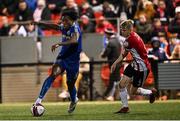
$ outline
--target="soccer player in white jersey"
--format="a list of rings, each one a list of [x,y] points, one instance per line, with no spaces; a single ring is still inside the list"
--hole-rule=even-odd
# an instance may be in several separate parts
[[[152,90],[142,88],[143,84],[143,83],[146,79],[149,73],[150,68],[150,64],[148,60],[147,52],[144,44],[143,41],[138,34],[133,31],[133,23],[135,23],[131,20],[124,20],[120,25],[120,29],[121,35],[125,37],[126,39],[123,44],[123,51],[120,55],[118,59],[115,61],[111,67],[111,71],[115,71],[114,70],[117,64],[122,62],[125,56],[126,57],[128,53],[129,52],[130,52],[133,58],[133,61],[128,65],[124,71],[124,74],[120,81],[119,85],[120,91],[120,96],[122,104],[122,106],[119,111],[115,112],[116,113],[128,113],[129,111],[127,95],[128,95],[127,89],[127,85],[130,84],[131,84],[130,91],[129,90],[130,95],[135,95],[139,94],[144,96],[148,96],[149,98],[149,102],[152,103],[155,101],[155,95],[157,91],[154,87]]]

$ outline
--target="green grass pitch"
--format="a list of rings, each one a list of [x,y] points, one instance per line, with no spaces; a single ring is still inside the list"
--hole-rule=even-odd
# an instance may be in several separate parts
[[[32,104],[31,103],[27,103],[5,104],[0,104],[0,120],[135,120],[149,120],[147,119],[156,120],[180,120],[180,100],[171,100],[169,101],[158,101],[153,104],[149,104],[148,101],[129,101],[130,111],[130,113],[126,114],[114,114],[112,113],[120,109],[120,103],[119,101],[111,102],[103,101],[83,102],[79,102],[74,113],[70,115],[67,113],[67,109],[69,102],[46,103],[42,103],[45,107],[46,111],[42,117],[34,117],[31,115],[30,108]]]

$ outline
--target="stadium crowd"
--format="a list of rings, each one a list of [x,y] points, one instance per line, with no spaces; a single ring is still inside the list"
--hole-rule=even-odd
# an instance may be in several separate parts
[[[31,24],[31,21],[47,21],[57,23],[59,20],[63,11],[69,9],[73,10],[77,12],[79,16],[79,23],[83,33],[95,33],[104,34],[105,29],[109,28],[114,31],[118,32],[118,22],[128,19],[134,19],[134,29],[142,38],[148,49],[149,48],[154,47],[148,51],[150,56],[155,60],[180,59],[180,0],[0,0],[0,36],[14,36],[18,35],[26,37],[27,36],[34,36],[36,33],[36,26]],[[39,36],[59,35],[59,32],[52,30],[47,29],[45,26],[38,26],[37,30]]]
[[[150,44],[153,37],[157,37],[160,42],[161,42],[160,47],[164,48],[168,55],[172,58],[176,57],[171,55],[175,53],[178,57],[177,52],[172,52],[180,49],[173,49],[178,47],[180,35],[180,0],[117,0],[60,0],[62,1],[56,0],[0,0],[0,21],[1,19],[0,28],[0,36],[11,36],[15,35],[30,36],[34,36],[35,26],[28,23],[27,25],[28,21],[49,21],[58,22],[62,12],[67,9],[71,9],[77,12],[79,16],[79,23],[83,32],[86,33],[86,32],[90,33],[94,32],[98,33],[103,34],[106,28],[111,28],[115,31],[117,31],[118,19],[121,21],[127,19],[133,19],[135,23],[134,26],[135,31],[141,36],[146,44]],[[55,35],[60,34],[52,30],[48,30],[45,26],[39,26],[38,30],[38,34],[45,36],[51,35]]]

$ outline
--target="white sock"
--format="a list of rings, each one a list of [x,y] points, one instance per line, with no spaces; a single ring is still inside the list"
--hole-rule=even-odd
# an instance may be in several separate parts
[[[110,96],[114,97],[114,95],[116,87],[116,83],[115,81],[112,89],[109,95]]]
[[[137,89],[137,93],[144,96],[148,96],[153,92],[151,90],[147,89],[145,89],[140,87]]]
[[[128,93],[127,95],[127,89],[125,88],[121,89],[120,90],[120,96],[122,104],[122,107],[128,107],[128,101],[127,97]]]
[[[36,99],[35,104],[41,103],[42,101],[42,99],[41,98],[37,98],[37,101]]]

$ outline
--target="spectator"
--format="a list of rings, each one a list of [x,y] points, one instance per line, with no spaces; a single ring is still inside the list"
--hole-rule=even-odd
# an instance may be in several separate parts
[[[19,0],[17,13],[15,15],[15,21],[20,22],[28,21],[32,21],[33,19],[33,13],[29,8],[28,10],[27,2],[26,4],[25,0]],[[9,33],[9,35],[13,35],[17,34],[20,35],[18,34],[25,36],[26,36],[25,31],[24,25],[16,24],[11,28],[11,29]]]
[[[81,27],[83,32],[94,32],[95,30],[95,28],[96,24],[94,18],[95,20],[94,12],[88,2],[84,2],[82,5],[82,7],[80,7],[80,18],[81,22],[79,23],[81,23]]]
[[[112,28],[113,31],[115,31],[115,28],[114,27],[109,21],[105,20],[105,19],[102,15],[98,20],[96,26],[96,32],[102,34],[104,34],[105,29],[108,28]]]
[[[139,15],[143,14],[146,15],[146,18],[148,22],[152,22],[152,21],[154,17],[156,12],[153,5],[151,1],[145,0],[139,0],[137,4],[137,11],[135,13],[134,19],[137,20],[139,16]]]
[[[169,14],[169,17],[173,18],[175,15],[175,8],[178,2],[179,1],[180,2],[179,0],[164,0],[167,6],[167,10]]]
[[[89,4],[90,2],[90,5],[94,6],[92,7],[100,5],[103,3],[103,0],[87,0],[88,2]]]
[[[163,27],[159,18],[155,18],[157,19],[154,19],[153,25],[151,38],[155,36],[159,36],[158,37],[163,34],[164,35],[166,35],[166,31],[164,25]]]
[[[147,22],[146,16],[144,14],[140,14],[139,17],[138,22],[137,20],[136,24],[135,28],[136,26],[136,31],[140,36],[144,42],[144,43],[148,43],[150,40],[152,29],[152,25],[151,24]]]
[[[145,3],[144,1],[144,6],[145,6],[144,10],[146,14],[145,13],[147,20],[147,22],[152,22],[156,12],[152,3],[153,2],[147,1]]]
[[[35,22],[43,21],[47,21],[51,20],[51,15],[50,10],[46,7],[46,3],[45,0],[38,0],[37,3],[37,7],[34,12],[33,17]],[[40,29],[44,30],[47,28],[45,26],[41,25],[39,25]]]
[[[169,21],[169,16],[170,16],[168,11],[167,6],[164,0],[159,0],[158,4],[158,8],[156,10],[155,18],[160,18],[160,19],[162,23],[162,25],[168,25]]]
[[[47,6],[46,5],[46,1],[44,0],[38,0],[37,2],[37,6],[33,14],[34,21],[37,22],[43,21],[47,21],[51,20],[51,13]],[[38,35],[36,44],[38,53],[37,52],[38,56],[38,61],[40,62],[42,58],[42,47],[41,38],[43,34],[43,30],[47,30],[49,28],[47,28],[43,25],[38,25],[37,28],[34,27],[36,26],[32,25],[29,25],[27,29],[28,30],[28,34],[31,35],[33,33],[33,29],[36,29],[37,29],[38,33],[37,33]]]
[[[62,7],[65,6],[66,2],[66,0],[46,0],[47,5],[52,14],[60,14]]]
[[[36,10],[37,0],[25,0],[27,4],[29,9],[34,12],[35,8]]]
[[[119,57],[121,48],[120,40],[121,41],[120,39],[119,41],[119,36],[114,33],[115,32],[111,29],[107,28],[106,30],[105,28],[105,35],[108,41],[108,43],[105,49],[104,48],[101,54],[102,59],[103,58],[107,58],[109,67],[110,69],[115,60]],[[108,86],[105,92],[104,93],[103,97],[107,100],[112,101],[114,100],[114,95],[116,83],[117,82],[120,80],[120,65],[118,65],[115,70],[111,74],[110,72],[109,82]],[[123,43],[122,41],[121,43]]]
[[[125,14],[125,15],[127,19],[133,19],[136,11],[137,1],[135,0],[122,0],[121,2],[119,1],[120,2],[119,5],[119,10],[117,14],[117,16],[123,17],[121,16]]]
[[[180,59],[180,43],[176,44],[176,45],[174,49],[170,58],[171,59]],[[174,63],[180,64],[180,60],[172,60],[169,62]],[[175,90],[176,95],[179,96],[180,96],[180,90]],[[173,93],[173,92],[172,91],[172,93]]]
[[[0,36],[8,36],[9,35],[10,27],[9,23],[8,22],[8,18],[5,16],[3,16],[0,21],[2,22],[2,27],[0,29]]]
[[[163,34],[159,36],[160,43],[161,41],[160,47],[163,48],[166,52],[167,54],[168,48],[168,41],[169,41],[166,35],[162,33]]]
[[[176,15],[175,13],[175,18],[171,21],[168,27],[169,32],[173,33],[177,33],[178,34],[178,38],[180,38],[180,6],[179,6],[177,7],[176,7],[175,11]]]
[[[106,1],[114,6],[118,6],[118,4],[122,1],[116,0],[104,0],[104,3]]]
[[[165,52],[163,48],[160,48],[161,43],[158,37],[153,37],[151,41],[152,48],[150,49],[149,49],[148,53],[149,57],[151,57],[155,60],[163,61],[168,59],[167,53]]]
[[[12,15],[16,13],[16,9],[18,5],[18,0],[0,0],[0,15],[6,15],[7,16]]]
[[[94,25],[93,21],[90,20],[88,16],[84,15],[83,14],[80,18],[80,25],[82,32],[86,33],[90,33],[95,32],[95,23]]]
[[[151,41],[152,47],[152,48],[148,50],[148,57],[153,59],[153,60],[157,60],[161,62],[164,62],[165,60],[169,60],[168,59],[167,53],[163,50],[165,49],[160,48],[160,45],[161,43],[158,37],[153,37]],[[156,70],[157,63],[156,63],[153,61],[152,60],[151,64],[152,71],[155,78],[155,81],[158,81],[156,80],[157,78],[157,68]],[[160,99],[163,100],[167,100],[167,91],[163,91],[159,92],[161,93]]]
[[[117,17],[116,12],[115,14],[115,9],[113,5],[106,1],[104,2],[103,3],[103,16],[106,18],[108,18],[112,19],[113,17],[113,19]],[[109,20],[113,25],[117,25],[117,21],[115,20]]]
[[[79,10],[78,6],[75,2],[74,0],[66,0],[66,6],[63,7],[61,11],[62,14],[64,12],[62,11],[70,10],[75,11],[78,15],[79,17],[80,13],[79,15]]]
[[[176,45],[180,44],[179,41],[178,37],[177,39],[177,34],[170,34],[169,37],[169,43],[168,47],[170,47],[168,49],[169,51],[168,55],[171,56],[172,56],[172,54]]]
[[[134,19],[137,20],[140,14],[146,14],[144,8],[144,1],[143,0],[139,0],[137,4],[137,9],[134,16]]]
[[[180,43],[179,43],[175,45],[174,49],[170,58],[173,59],[180,59]],[[175,63],[180,62],[179,60],[175,61],[170,61],[174,63],[177,62]]]
[[[15,21],[19,21],[17,22],[24,21],[33,20],[33,13],[28,7],[27,2],[26,4],[25,0],[19,0],[18,6],[18,10],[15,16]]]
[[[84,2],[82,5],[82,7],[80,7],[80,16],[85,15],[89,18],[92,19],[94,19],[95,18],[93,9],[92,8],[88,2]]]
[[[37,26],[36,28],[34,24],[28,24],[26,25],[25,26],[25,27],[27,35],[25,36],[30,37],[34,37],[34,41],[36,41],[37,54],[37,58],[38,62],[41,62],[42,60],[42,46],[41,39],[43,35],[43,33],[40,29],[39,30]]]

